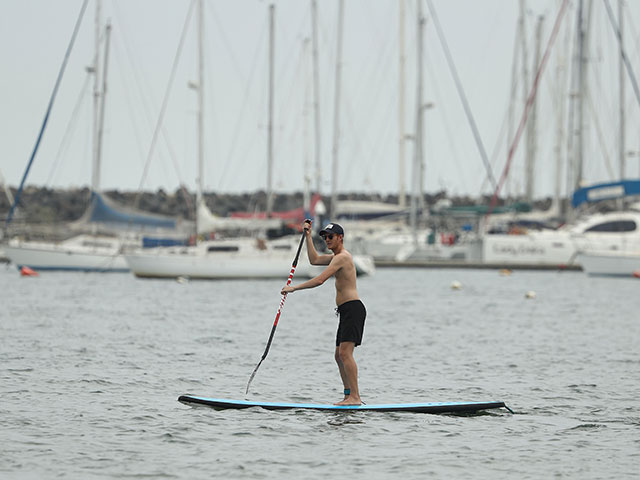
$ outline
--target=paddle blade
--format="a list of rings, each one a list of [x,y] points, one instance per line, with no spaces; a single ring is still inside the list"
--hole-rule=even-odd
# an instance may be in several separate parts
[[[264,356],[256,366],[251,375],[248,381],[245,394],[247,395],[248,394],[250,385],[256,374],[261,364],[264,359]]]

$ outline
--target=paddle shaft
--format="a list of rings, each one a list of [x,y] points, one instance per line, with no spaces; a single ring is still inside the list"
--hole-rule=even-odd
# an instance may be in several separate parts
[[[256,366],[249,379],[245,393],[248,394],[250,384],[255,376],[260,366],[266,357],[269,351],[281,314],[287,295],[285,292],[282,296],[276,315],[265,350],[259,362]],[[289,276],[287,282],[287,287],[291,284],[298,262],[302,246],[303,245],[307,229],[305,228],[303,231],[295,257],[293,261]]]

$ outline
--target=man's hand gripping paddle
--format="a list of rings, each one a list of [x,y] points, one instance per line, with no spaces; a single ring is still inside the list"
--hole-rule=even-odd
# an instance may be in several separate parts
[[[259,362],[253,371],[249,379],[245,393],[248,394],[250,384],[255,376],[259,368],[269,351],[281,313],[283,307],[286,299],[287,294],[285,292],[282,296],[270,334],[265,350]],[[290,272],[286,285],[289,286],[291,282],[296,269],[302,246],[304,242],[306,232],[309,227],[304,227],[299,244]],[[310,224],[311,220],[305,220],[305,224]]]

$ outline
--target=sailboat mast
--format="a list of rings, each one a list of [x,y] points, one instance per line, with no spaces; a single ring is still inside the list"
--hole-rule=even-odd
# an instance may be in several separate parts
[[[537,147],[537,116],[538,104],[537,97],[535,97],[531,106],[531,114],[527,127],[527,154],[526,177],[526,201],[532,203],[534,199],[535,183],[535,170]],[[541,35],[544,17],[540,16],[537,23],[536,30],[536,45],[534,57],[534,65],[532,69],[533,72],[537,71],[540,61],[540,51]]]
[[[578,123],[576,133],[576,147],[574,178],[574,190],[579,189],[582,181],[583,140],[584,98],[584,81],[585,77],[584,72],[585,67],[584,50],[585,33],[584,30],[584,1],[580,0],[578,8],[578,28],[577,32],[578,38],[578,84],[577,99]]]
[[[101,0],[97,0],[95,14],[95,37],[93,70],[94,76],[93,101],[93,150],[92,173],[92,191],[96,193],[99,189],[100,178],[99,155],[99,138],[100,94],[100,42],[101,20]]]
[[[511,87],[509,100],[508,117],[508,131],[506,141],[507,153],[509,149],[514,135],[514,109],[517,99],[517,87],[519,83],[517,79],[518,55],[520,52],[520,40],[522,33],[523,25],[522,11],[521,10],[517,24],[516,34],[514,42],[514,46],[511,69]],[[513,187],[512,189],[513,176],[511,175],[506,178],[506,189],[505,187],[506,198],[514,194]]]
[[[334,218],[336,213],[337,201],[338,160],[340,125],[339,126],[340,114],[341,73],[342,63],[342,43],[343,29],[344,7],[344,0],[339,0],[337,42],[335,81],[334,112],[334,126],[333,137],[332,160],[331,202],[330,218]]]
[[[274,82],[274,31],[275,9],[275,5],[271,4],[269,8],[269,23],[270,27],[269,48],[269,95],[268,118],[268,134],[267,157],[267,194],[266,217],[271,219],[273,208],[273,184],[272,186],[273,176],[273,104]]]
[[[422,197],[422,190],[421,192],[423,171],[422,166],[423,161],[422,146],[422,138],[423,128],[422,124],[423,110],[423,44],[425,20],[422,8],[422,2],[418,1],[417,49],[417,80],[416,103],[416,126],[414,142],[414,154],[412,182],[412,191],[410,215],[410,224],[413,235],[413,239],[414,247],[417,247],[417,212],[419,199],[418,196]]]
[[[522,70],[522,90],[523,100],[526,105],[527,98],[528,98],[530,86],[528,66],[528,52],[526,26],[526,0],[520,0],[520,14],[519,19],[522,60],[521,66]],[[531,154],[530,123],[529,123],[525,131],[525,185],[525,190],[524,194],[528,201],[528,183],[529,179],[527,174],[530,163]]]
[[[619,161],[620,181],[624,181],[625,175],[625,107],[624,109],[625,95],[624,68],[624,53],[623,6],[623,0],[618,0],[618,11],[619,33],[619,111]]]
[[[399,89],[398,112],[398,142],[399,149],[398,153],[399,157],[399,190],[398,205],[403,208],[406,206],[405,165],[405,94],[405,65],[406,61],[405,50],[405,0],[399,0]]]
[[[315,165],[316,193],[320,193],[322,185],[321,144],[321,130],[319,104],[319,75],[317,17],[317,0],[311,0],[312,41],[313,76],[314,96],[313,105],[315,129],[314,128],[315,138]]]
[[[579,33],[579,67],[578,112],[578,121],[577,160],[575,183],[575,190],[582,186],[584,166],[584,149],[585,133],[584,131],[586,126],[584,113],[587,88],[587,75],[586,68],[587,62],[588,34],[590,23],[592,0],[587,0],[587,11],[585,16],[583,8],[583,2],[581,0],[579,6],[580,14]]]
[[[198,0],[198,80],[197,84],[198,102],[197,120],[198,126],[198,170],[197,193],[196,206],[203,202],[204,178],[204,38],[204,11],[203,0]]]
[[[100,113],[99,121],[98,134],[97,156],[96,169],[95,174],[97,178],[97,182],[96,184],[99,188],[100,182],[100,170],[102,153],[102,149],[104,129],[105,107],[105,103],[107,88],[107,73],[111,27],[110,23],[107,23],[106,27],[105,42],[105,50],[103,70],[102,81],[102,89],[99,113]]]
[[[303,114],[303,127],[304,149],[304,187],[303,206],[306,218],[310,218],[311,202],[311,186],[310,163],[309,134],[309,107],[310,77],[310,67],[309,62],[310,58],[309,54],[310,38],[305,38],[303,42],[304,85]]]
[[[565,95],[565,90],[567,83],[567,59],[569,55],[570,37],[570,28],[565,28],[565,32],[564,49],[558,56],[556,68],[556,85],[555,96],[557,127],[555,147],[556,163],[554,189],[554,196],[552,206],[552,210],[558,217],[563,218],[564,212],[561,203],[562,177],[564,160],[563,151],[563,147],[565,139],[565,112],[566,108]]]

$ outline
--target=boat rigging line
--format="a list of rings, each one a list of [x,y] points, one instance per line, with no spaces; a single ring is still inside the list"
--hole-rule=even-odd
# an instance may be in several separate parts
[[[89,0],[84,0],[77,20],[74,29],[55,83],[54,87],[37,140],[24,173],[20,184],[5,223],[5,227],[8,226],[12,219],[20,199],[21,194],[29,172],[34,160],[48,122],[49,116],[51,112],[57,93],[60,84],[74,44],[77,36],[78,31]]]
[[[557,36],[566,8],[568,4],[568,0],[563,0],[557,15],[552,32],[547,44],[546,49],[536,73],[520,122],[513,141],[509,149],[507,160],[504,168],[491,200],[490,205],[485,216],[485,219],[489,217],[495,207],[500,190],[508,175],[513,157],[527,121],[530,111],[535,99],[542,74],[545,68],[553,45]]]
[[[153,135],[147,158],[134,203],[134,206],[137,207],[139,203],[143,186],[147,175],[151,159],[157,142],[157,138],[162,126],[163,120],[172,86],[181,54],[189,24],[194,8],[195,0],[192,0],[189,7],[174,60],[167,87],[156,126]],[[198,88],[203,88],[203,85],[198,85]]]
[[[472,131],[489,179],[493,188],[496,189],[497,187],[490,163],[476,124],[465,94],[447,43],[434,6],[432,0],[427,0],[427,4],[435,25],[438,36],[457,89]]]
[[[466,173],[464,168],[462,166],[461,157],[456,142],[452,133],[453,130],[447,114],[448,108],[442,108],[437,111],[439,111],[446,134],[452,158],[460,174],[458,178],[464,191],[469,191],[468,185],[465,178],[462,174]],[[426,71],[429,76],[429,79],[431,83],[432,91],[435,97],[435,105],[445,105],[445,101],[440,89],[437,77],[434,73],[437,69],[431,61],[431,57],[427,54],[425,58],[427,65]]]
[[[244,93],[241,106],[237,111],[237,116],[233,125],[232,133],[229,137],[229,146],[226,154],[222,155],[221,158],[231,159],[237,158],[236,162],[227,161],[223,163],[217,171],[218,189],[222,189],[223,185],[227,184],[227,179],[230,174],[230,169],[234,164],[245,165],[248,153],[252,146],[252,142],[241,142],[242,128],[242,122],[245,116],[249,103],[257,103],[257,100],[252,93],[251,87],[254,85],[260,57],[265,40],[268,28],[268,21],[265,20],[262,25],[254,53],[252,57],[251,67],[246,77],[242,71],[231,47],[232,43],[228,38],[225,32],[224,26],[219,20],[219,15],[213,9],[212,2],[206,2],[206,7],[211,9],[211,16],[216,23],[217,27],[216,31],[220,34],[222,41],[226,46],[233,64],[238,75],[243,81],[243,89]],[[212,109],[214,117],[215,119],[215,109]],[[243,148],[240,152],[239,146]],[[209,74],[209,78],[214,77]]]
[[[610,5],[609,0],[605,0],[605,7],[606,7],[609,19],[617,39],[620,46],[620,53],[628,74],[631,83],[633,88],[636,99],[640,106],[640,89],[638,85],[637,80],[625,50],[622,43],[622,35],[619,26],[614,18],[612,10]]]
[[[150,89],[144,86],[149,83],[145,81],[144,76],[140,71],[139,62],[134,61],[134,57],[131,47],[131,43],[128,37],[129,31],[125,20],[126,16],[122,14],[116,1],[113,4],[115,14],[119,28],[120,35],[114,38],[114,57],[117,63],[120,61],[120,57],[126,58],[133,78],[133,82],[126,82],[135,84],[142,107],[141,112],[144,112],[144,118],[149,129],[153,129],[154,119],[150,105],[149,94]],[[184,189],[185,182],[182,177],[176,153],[168,134],[165,126],[163,124],[162,133],[167,151],[179,181],[180,188]],[[132,89],[125,89],[125,94],[128,98],[127,102],[130,112],[134,134],[136,138],[139,151],[139,156],[142,162],[144,162],[145,154],[142,145],[141,136],[137,124],[133,119],[137,116],[136,112],[133,108],[134,102],[129,97]],[[186,195],[187,207],[190,211],[193,207]],[[119,71],[124,72],[125,70],[124,66],[119,63]],[[121,46],[124,51],[124,55],[119,54]]]
[[[73,135],[78,124],[80,109],[86,96],[88,87],[92,72],[88,71],[85,80],[75,104],[70,118],[61,141],[48,176],[45,185],[51,185],[53,177],[62,156],[65,153],[70,140],[71,135]]]

